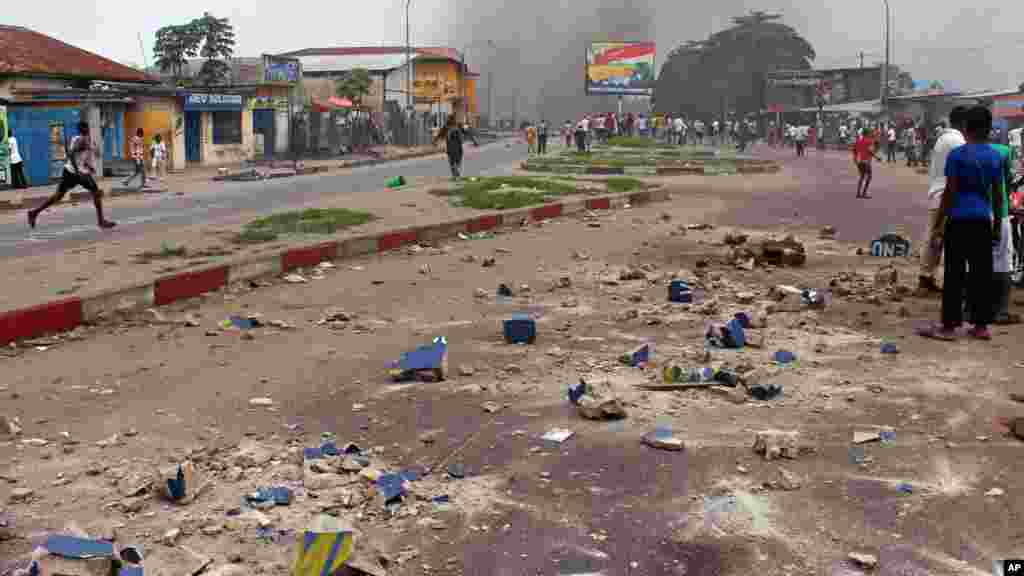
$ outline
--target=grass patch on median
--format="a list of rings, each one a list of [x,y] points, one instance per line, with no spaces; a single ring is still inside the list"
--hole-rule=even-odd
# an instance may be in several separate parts
[[[653,148],[664,147],[664,144],[652,138],[642,137],[637,137],[618,136],[609,138],[607,146],[615,146],[627,148]]]
[[[340,208],[321,209],[313,208],[304,210],[278,213],[248,223],[233,239],[235,243],[247,244],[275,241],[280,234],[332,234],[343,229],[367,223],[375,218],[371,213]]]
[[[603,180],[607,187],[608,192],[613,193],[619,193],[628,192],[639,189],[643,186],[643,183],[638,179],[626,177],[614,177]]]
[[[504,177],[476,177],[460,181],[451,187],[430,191],[435,195],[451,197],[454,205],[483,210],[502,210],[519,208],[546,203],[551,197],[577,193],[578,189],[576,183],[563,179],[514,176]]]

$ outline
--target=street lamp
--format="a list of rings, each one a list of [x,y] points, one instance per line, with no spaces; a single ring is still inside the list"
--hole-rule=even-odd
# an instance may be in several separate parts
[[[884,30],[885,40],[885,58],[883,76],[882,105],[883,116],[888,122],[889,79],[890,57],[890,6],[888,0],[883,0],[885,11],[885,26]]]

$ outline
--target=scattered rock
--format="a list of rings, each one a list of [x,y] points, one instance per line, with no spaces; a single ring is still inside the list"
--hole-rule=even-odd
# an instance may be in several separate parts
[[[168,546],[175,546],[182,533],[180,529],[176,528],[169,530],[165,532],[161,539],[162,543]]]
[[[496,413],[500,411],[502,407],[499,403],[491,401],[487,401],[482,404],[481,407],[485,412],[490,413]]]
[[[1002,488],[995,487],[985,492],[985,496],[990,497],[996,497],[1004,495],[1006,493]]]
[[[202,534],[209,536],[215,536],[220,534],[224,530],[224,526],[218,523],[214,523],[209,525],[203,526],[200,530]]]
[[[664,431],[658,430],[647,434],[642,437],[643,443],[654,448],[675,451],[681,451],[685,448],[684,440],[672,434],[671,431]]]
[[[801,479],[793,473],[783,468],[779,468],[779,479],[777,483],[782,490],[791,491],[800,489],[802,485]]]
[[[472,376],[475,374],[475,370],[472,366],[466,365],[460,365],[458,369],[459,375],[466,377]]]
[[[14,488],[10,493],[8,500],[11,504],[27,502],[34,496],[34,490],[27,488]]]
[[[478,299],[485,299],[489,296],[489,292],[482,288],[477,288],[474,292],[474,297]]]
[[[781,458],[796,459],[799,455],[801,450],[798,444],[799,440],[799,431],[765,430],[756,433],[755,440],[753,447],[754,452],[763,455],[766,460],[773,460]]]
[[[11,417],[0,415],[0,438],[17,436],[21,434],[22,430],[19,419],[16,417]]]
[[[875,283],[876,287],[888,287],[897,285],[899,281],[899,273],[896,267],[889,265],[878,270],[875,275]]]
[[[249,405],[253,407],[262,407],[273,406],[274,403],[272,399],[267,397],[257,397],[249,400]]]
[[[835,237],[836,233],[836,229],[832,226],[825,226],[820,230],[819,237],[822,239],[831,239]]]
[[[240,443],[234,457],[234,465],[243,468],[261,468],[273,459],[274,453],[271,449],[257,442],[249,440],[245,440]]]
[[[761,244],[761,260],[766,263],[776,266],[787,267],[802,267],[806,262],[806,251],[804,245],[798,242],[792,237],[788,237],[782,241],[766,240]]]
[[[740,233],[727,233],[722,241],[727,245],[732,246],[738,246],[746,243],[749,238],[749,235]]]
[[[619,276],[619,281],[629,281],[646,280],[648,275],[642,270],[633,268],[622,271]]]
[[[877,557],[871,554],[851,552],[848,556],[849,560],[853,562],[856,565],[869,571],[873,570],[877,567],[878,561]]]

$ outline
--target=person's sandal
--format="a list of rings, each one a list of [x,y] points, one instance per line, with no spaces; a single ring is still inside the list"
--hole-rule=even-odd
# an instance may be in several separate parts
[[[974,327],[968,331],[968,334],[971,338],[979,340],[987,341],[992,339],[991,333],[987,327]]]

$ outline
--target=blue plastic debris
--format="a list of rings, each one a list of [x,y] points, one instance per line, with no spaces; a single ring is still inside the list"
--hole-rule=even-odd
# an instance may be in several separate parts
[[[902,493],[911,494],[913,493],[913,487],[908,483],[900,483],[897,488],[898,491]]]
[[[715,381],[715,370],[709,367],[684,369],[678,366],[668,366],[663,369],[663,379],[664,383],[682,383],[687,382],[694,383]]]
[[[579,400],[587,391],[587,384],[582,378],[579,383],[568,387],[568,396],[570,403],[574,405],[578,404]]]
[[[167,488],[168,494],[173,501],[177,501],[181,500],[186,496],[188,487],[185,473],[182,466],[179,464],[177,471],[176,477],[167,479]]]
[[[886,443],[894,442],[896,438],[896,434],[895,431],[887,430],[883,430],[879,432],[879,438],[881,442]]]
[[[118,576],[144,576],[144,567],[137,565],[128,565],[120,568],[118,572]]]
[[[382,475],[377,479],[377,489],[381,494],[386,505],[400,500],[405,493],[405,481],[400,474],[391,473]]]
[[[361,448],[357,445],[353,443],[348,443],[341,449],[340,454],[349,455],[354,455],[361,454],[362,452]]]
[[[507,342],[513,344],[534,344],[536,337],[536,325],[534,320],[527,314],[515,314],[509,319],[504,321],[503,325],[504,329],[504,337]]]
[[[368,456],[361,454],[351,454],[351,459],[356,463],[365,468],[370,465],[370,459]]]
[[[899,354],[899,349],[895,343],[888,342],[881,344],[881,354]]]
[[[775,353],[773,357],[773,361],[779,364],[788,364],[793,362],[796,360],[796,356],[793,352],[786,350],[780,350]]]
[[[436,504],[443,504],[450,503],[450,496],[446,494],[447,495],[441,495],[433,497],[431,501]]]
[[[125,546],[120,549],[120,556],[122,561],[132,564],[141,564],[143,561],[143,557],[141,549],[136,546]]]
[[[447,339],[443,337],[436,337],[430,345],[422,346],[411,352],[403,353],[399,360],[389,364],[388,371],[392,378],[397,381],[405,381],[410,380],[420,375],[429,376],[438,380],[443,380],[447,371]],[[428,370],[430,374],[422,374]]]
[[[251,503],[270,503],[280,506],[287,506],[291,504],[293,497],[293,493],[291,489],[281,486],[269,487],[260,488],[257,492],[250,494],[246,497],[247,501]]]
[[[746,343],[745,333],[742,322],[738,319],[734,318],[728,322],[725,326],[710,326],[706,334],[706,339],[710,345],[721,348],[740,349],[744,347]]]
[[[76,559],[99,558],[115,558],[114,545],[108,542],[58,534],[48,536],[44,547],[50,554],[66,558]]]
[[[465,468],[463,464],[457,463],[452,463],[447,468],[447,472],[452,478],[459,479],[465,478]]]
[[[325,457],[339,455],[340,453],[334,442],[326,442],[319,447],[313,448],[304,448],[304,458],[307,460],[321,459]]]
[[[228,320],[231,326],[239,329],[246,330],[257,327],[261,324],[256,319],[237,316],[231,316]]]
[[[620,357],[620,360],[623,364],[634,367],[642,367],[650,362],[651,348],[650,343],[645,343]]]
[[[400,477],[407,482],[413,482],[417,481],[422,477],[419,471],[412,469],[407,469],[399,472]]]
[[[672,280],[669,285],[669,301],[676,303],[692,303],[693,299],[693,295],[689,284],[681,280]]]

